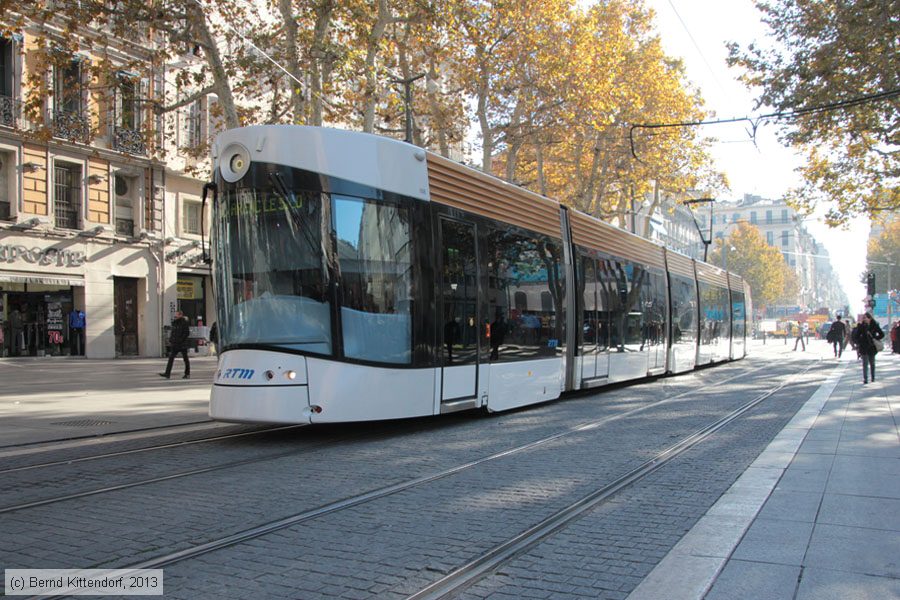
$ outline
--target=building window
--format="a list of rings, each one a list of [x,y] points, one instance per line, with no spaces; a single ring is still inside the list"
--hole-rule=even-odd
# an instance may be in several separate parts
[[[135,179],[116,174],[114,178],[115,206],[115,229],[117,234],[132,237],[134,234],[134,191],[137,185]]]
[[[756,225],[757,223],[757,214],[755,211],[751,211],[750,216],[750,220],[751,224]]]
[[[766,234],[767,239],[767,243],[770,245],[774,245],[774,232],[770,231],[767,231]]]
[[[182,233],[198,235],[201,233],[201,204],[198,202],[188,201],[184,201],[182,207]]]
[[[56,163],[54,170],[54,213],[56,227],[70,229],[78,229],[79,210],[81,203],[81,169],[78,165],[63,163]]]
[[[766,224],[772,224],[773,220],[773,214],[771,210],[766,210]]]
[[[789,234],[789,230],[783,230],[781,233],[781,242],[784,246],[788,245]]]
[[[202,120],[203,114],[201,100],[199,99],[190,105],[187,116],[186,129],[186,146],[189,148],[196,148],[202,144]]]
[[[16,126],[18,118],[19,106],[14,97],[15,87],[14,53],[12,40],[0,38],[0,125],[11,127]]]
[[[54,111],[80,115],[83,109],[82,96],[83,86],[81,61],[75,60],[71,60],[54,66],[53,87]]]
[[[788,213],[787,209],[782,209],[781,212],[781,219],[783,223],[787,223],[788,221]]]

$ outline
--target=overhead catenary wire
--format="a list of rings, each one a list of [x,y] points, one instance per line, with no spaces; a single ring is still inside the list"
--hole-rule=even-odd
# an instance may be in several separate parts
[[[755,117],[748,116],[709,120],[663,123],[632,124],[629,129],[629,139],[632,155],[636,160],[640,161],[635,149],[634,138],[634,130],[639,129],[656,129],[689,127],[744,122],[749,122],[753,129],[753,136],[762,122],[770,120],[785,120],[816,113],[843,109],[864,104],[886,100],[900,96],[900,87],[890,90],[861,96],[841,101],[808,107],[803,107],[764,114]]]
[[[685,22],[681,16],[672,0],[668,0],[668,3],[695,48],[712,76],[714,81],[721,91],[727,95],[727,92],[717,76],[693,35]]]

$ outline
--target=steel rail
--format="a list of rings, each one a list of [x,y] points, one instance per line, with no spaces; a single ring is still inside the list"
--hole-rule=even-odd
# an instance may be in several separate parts
[[[527,551],[622,490],[638,482],[717,432],[786,386],[792,379],[809,371],[815,363],[805,369],[790,376],[785,382],[754,398],[726,416],[679,441],[628,473],[574,502],[518,535],[484,553],[421,590],[407,597],[407,600],[434,600],[447,597],[469,586],[495,570],[499,566]]]
[[[299,449],[295,449],[275,454],[189,470],[142,480],[97,488],[49,498],[0,507],[0,514],[3,514],[116,491],[202,474],[278,459],[318,449],[324,446],[349,440],[359,436],[349,436]],[[660,400],[597,420],[581,424],[568,429],[517,447],[429,476],[405,482],[403,489],[445,477],[478,464],[513,454],[580,432],[586,431],[645,410],[667,403],[675,401],[698,390],[687,390],[671,397]],[[715,383],[722,384],[753,373],[768,367],[762,366],[755,369],[747,370]],[[220,437],[232,437],[285,429],[298,426],[291,426]],[[118,453],[111,453],[102,457],[138,452],[146,449],[137,449]],[[10,469],[1,473],[37,468],[33,466]],[[402,490],[399,489],[382,493],[376,497],[381,497]],[[49,463],[43,466],[55,464],[67,464],[78,460]],[[176,446],[194,442],[183,442],[171,445]],[[383,488],[369,493],[376,493],[390,488]],[[79,460],[87,460],[101,457],[86,457]],[[150,449],[158,449],[165,446],[160,446]],[[205,441],[217,438],[209,438]]]
[[[306,424],[295,424],[286,426],[270,427],[253,431],[222,435],[144,447],[75,458],[65,459],[23,466],[0,469],[0,475],[10,473],[90,461],[126,455],[205,443],[222,440],[287,430],[306,426]],[[113,440],[109,443],[114,443],[120,440]]]

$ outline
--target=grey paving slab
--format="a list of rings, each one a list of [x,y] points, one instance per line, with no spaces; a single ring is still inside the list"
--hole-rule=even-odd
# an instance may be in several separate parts
[[[806,568],[797,591],[796,600],[886,600],[900,598],[900,579],[875,576],[816,568]]]
[[[821,499],[821,494],[814,492],[806,492],[775,489],[769,497],[759,514],[759,518],[790,520],[814,523]]]
[[[715,586],[705,598],[711,600],[792,600],[800,573],[800,567],[775,564],[757,563],[731,559],[719,575]]]
[[[895,531],[900,532],[900,499],[838,494],[825,494],[817,522],[838,525]]]
[[[757,518],[746,533],[732,556],[735,559],[757,562],[775,563],[785,565],[801,566],[815,524],[798,521],[775,519]]]
[[[826,489],[827,493],[873,496],[889,498],[900,498],[900,475],[897,471],[900,466],[900,459],[850,457],[846,456],[838,456],[832,469]]]
[[[900,578],[900,535],[895,531],[888,531],[824,524],[816,524],[804,564],[813,567],[898,578]]]
[[[0,397],[0,447],[4,447],[102,435],[189,423],[208,422],[208,399],[216,364],[215,357],[192,357],[192,380],[164,380],[156,374],[165,366],[165,359],[133,359],[107,360],[46,358],[40,359],[0,359],[0,379],[3,383],[3,391]]]
[[[778,483],[776,489],[785,491],[823,493],[829,480],[830,470],[825,468],[798,467],[793,465],[787,469]]]
[[[799,450],[800,453],[829,454],[835,454],[838,447],[839,439],[814,440],[806,439],[801,446]]]

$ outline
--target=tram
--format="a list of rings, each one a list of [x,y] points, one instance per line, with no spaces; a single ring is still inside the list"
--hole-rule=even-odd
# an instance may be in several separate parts
[[[497,412],[555,399],[565,392],[692,369],[744,357],[750,291],[740,277],[670,250],[531,192],[406,143],[370,134],[318,127],[267,125],[228,130],[218,136],[213,151],[215,180],[203,189],[211,191],[211,255],[217,302],[220,357],[211,394],[210,417],[228,422],[324,423],[420,417],[478,408]]]

